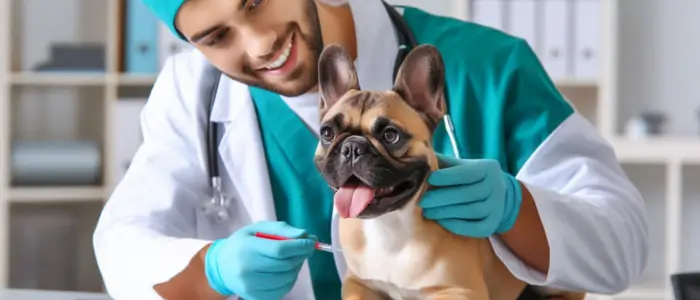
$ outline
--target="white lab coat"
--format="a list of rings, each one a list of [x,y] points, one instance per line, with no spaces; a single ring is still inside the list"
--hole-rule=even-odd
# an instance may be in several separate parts
[[[197,251],[214,239],[226,237],[240,227],[255,221],[276,219],[265,159],[253,105],[245,86],[227,79],[222,79],[211,120],[226,124],[219,150],[221,158],[220,168],[225,190],[236,199],[229,210],[233,220],[225,225],[216,224],[197,210],[210,194],[206,169],[206,99],[198,99],[200,78],[206,60],[198,51],[178,54],[167,61],[155,84],[141,118],[144,142],[135,156],[127,173],[106,204],[94,235],[95,254],[109,294],[116,299],[161,299],[152,289],[155,284],[166,281],[183,269]],[[551,249],[551,270],[547,276],[527,266],[496,238],[491,239],[497,254],[517,277],[533,284],[609,293],[622,291],[640,273],[646,262],[648,244],[644,205],[640,196],[622,172],[610,147],[597,136],[595,129],[576,113],[563,123],[534,154],[516,177],[526,184],[534,197],[548,236]],[[359,59],[356,63],[361,86],[370,89],[385,89],[391,87],[391,75],[397,44],[389,19],[379,1],[351,0],[358,38]],[[314,299],[306,265],[288,299]],[[345,269],[342,257],[336,254],[336,262],[341,275]],[[335,215],[332,243],[338,244]],[[601,243],[606,247],[589,246]]]

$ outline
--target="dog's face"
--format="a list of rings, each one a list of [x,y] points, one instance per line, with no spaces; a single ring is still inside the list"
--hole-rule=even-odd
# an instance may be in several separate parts
[[[429,172],[438,167],[431,145],[433,131],[444,115],[444,67],[442,59],[436,48],[427,45],[416,47],[406,58],[400,68],[393,89],[384,91],[369,91],[360,89],[355,68],[343,48],[331,44],[323,50],[319,60],[320,115],[321,119],[320,141],[315,154],[314,163],[331,188],[335,190],[335,204],[342,218],[374,218],[409,205],[422,193]]]

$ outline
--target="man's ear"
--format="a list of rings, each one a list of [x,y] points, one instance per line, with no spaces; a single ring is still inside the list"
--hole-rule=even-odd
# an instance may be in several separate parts
[[[445,98],[444,89],[445,85],[444,64],[442,57],[437,48],[431,45],[420,45],[415,48],[407,55],[398,72],[394,85],[393,90],[402,96],[406,102],[419,112],[425,115],[425,116],[434,129],[445,114]]]
[[[359,89],[359,85],[355,68],[353,63],[344,48],[338,45],[327,45],[320,55],[318,66],[318,82],[321,99],[320,110],[323,114],[326,110],[332,106],[346,93],[352,89]]]

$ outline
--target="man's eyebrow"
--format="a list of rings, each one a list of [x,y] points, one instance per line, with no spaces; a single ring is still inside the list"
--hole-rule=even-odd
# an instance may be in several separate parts
[[[213,32],[217,30],[221,27],[220,25],[216,25],[216,26],[211,27],[201,32],[195,34],[190,37],[190,41],[193,43],[197,43],[198,42],[205,37]]]
[[[221,27],[221,25],[217,25],[212,27],[195,34],[190,37],[190,40],[192,43],[196,43],[208,35],[215,31]],[[240,0],[238,10],[244,9],[249,0]]]

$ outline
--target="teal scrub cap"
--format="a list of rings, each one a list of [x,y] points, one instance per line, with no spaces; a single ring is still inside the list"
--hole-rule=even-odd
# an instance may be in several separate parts
[[[180,7],[187,0],[142,0],[145,5],[154,12],[159,19],[171,30],[171,32],[181,39],[187,41],[187,40],[175,27],[175,18]]]

